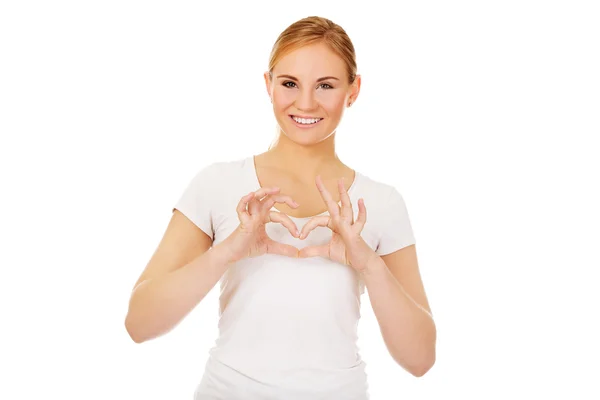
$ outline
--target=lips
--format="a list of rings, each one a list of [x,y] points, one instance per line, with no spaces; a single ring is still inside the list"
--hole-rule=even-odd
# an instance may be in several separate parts
[[[290,115],[290,117],[295,124],[296,126],[303,127],[311,127],[320,123],[323,119],[324,118],[314,117],[300,116],[294,115]]]
[[[308,119],[321,119],[320,117],[312,116],[295,115],[289,115],[292,117]]]

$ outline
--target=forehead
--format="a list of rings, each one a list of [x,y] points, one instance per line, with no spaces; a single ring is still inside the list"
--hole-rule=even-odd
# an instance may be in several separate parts
[[[345,65],[343,60],[326,45],[322,43],[307,45],[291,51],[284,55],[275,66],[273,70],[275,77],[279,74],[287,74],[292,75],[300,79],[317,79],[323,76],[335,76],[341,79],[345,74]]]

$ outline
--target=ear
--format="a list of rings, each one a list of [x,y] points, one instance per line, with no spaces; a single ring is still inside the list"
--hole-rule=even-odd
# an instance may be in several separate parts
[[[267,92],[270,98],[272,103],[271,86],[271,80],[269,72],[268,71],[264,73],[264,78]]]
[[[361,81],[361,77],[360,75],[356,75],[355,79],[351,86],[350,87],[349,92],[349,96],[347,104],[348,107],[355,102],[360,92]]]

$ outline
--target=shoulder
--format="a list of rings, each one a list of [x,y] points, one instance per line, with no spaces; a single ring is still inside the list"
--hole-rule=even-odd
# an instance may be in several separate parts
[[[393,220],[406,222],[408,218],[408,212],[405,200],[401,190],[399,187],[390,182],[360,174],[360,180],[353,196],[357,202],[359,198],[363,198],[368,215],[367,220],[371,221],[375,229],[384,229],[381,227],[388,226]]]
[[[384,206],[396,195],[400,195],[400,191],[392,183],[368,176],[357,171],[357,176],[359,180],[357,186],[357,195],[365,200],[365,204],[370,203],[374,206]]]
[[[363,198],[367,212],[367,222],[371,236],[376,238],[374,247],[379,255],[385,255],[407,246],[415,243],[415,238],[407,207],[403,196],[400,189],[392,183],[363,176],[361,177],[363,183],[355,195],[359,198]]]
[[[214,161],[200,165],[195,173],[194,180],[198,183],[204,182],[217,184],[222,183],[226,178],[230,183],[232,179],[241,179],[243,175],[242,173],[247,166],[247,162],[251,159],[248,156],[243,158],[238,158],[230,160],[222,160]]]
[[[227,197],[239,187],[243,187],[247,179],[246,175],[248,158],[238,159],[213,161],[199,165],[195,171],[191,173],[191,179],[188,180],[187,188],[186,188],[183,196],[189,198],[202,199],[206,202],[212,201],[211,199]],[[237,195],[237,191],[233,194]]]

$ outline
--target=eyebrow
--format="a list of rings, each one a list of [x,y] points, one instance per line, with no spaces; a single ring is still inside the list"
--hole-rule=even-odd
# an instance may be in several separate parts
[[[322,77],[316,80],[319,82],[326,80],[338,80],[339,82],[339,79],[333,76],[325,76],[327,77]],[[286,78],[298,81],[298,80],[296,77],[289,75],[284,74],[282,75],[277,76],[278,80],[280,78]]]

